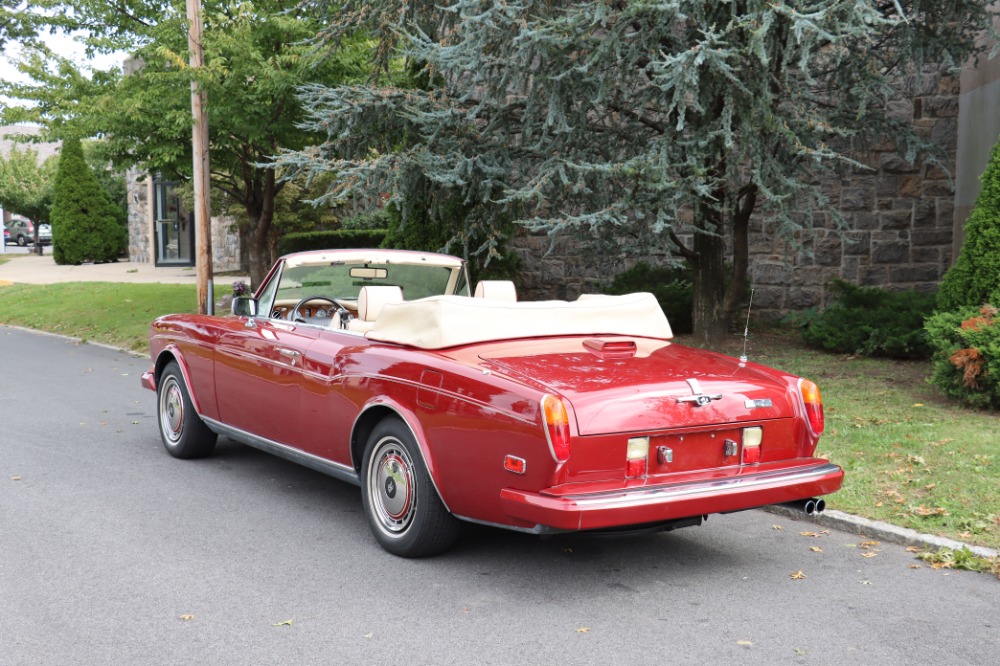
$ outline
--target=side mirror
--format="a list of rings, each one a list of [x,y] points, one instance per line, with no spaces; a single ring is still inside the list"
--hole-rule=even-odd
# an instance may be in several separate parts
[[[253,317],[257,315],[258,307],[257,301],[250,297],[237,297],[232,300],[231,309],[231,313],[238,316]]]

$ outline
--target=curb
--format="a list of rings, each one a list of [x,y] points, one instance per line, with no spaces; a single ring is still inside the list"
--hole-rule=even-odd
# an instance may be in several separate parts
[[[767,512],[795,520],[811,523],[845,532],[857,534],[881,541],[909,546],[917,546],[933,550],[943,549],[958,550],[964,549],[979,557],[989,559],[1000,557],[1000,552],[986,547],[970,545],[950,539],[922,533],[912,529],[900,527],[880,521],[873,520],[835,510],[829,510],[810,516],[802,512],[782,506],[771,505],[763,508]]]

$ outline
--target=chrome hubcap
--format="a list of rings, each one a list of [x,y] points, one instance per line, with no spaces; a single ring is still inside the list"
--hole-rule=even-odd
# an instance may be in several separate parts
[[[407,453],[395,438],[387,437],[380,441],[373,451],[368,471],[367,492],[372,512],[382,530],[392,535],[398,535],[407,529],[412,520],[416,506],[414,492],[412,461]]]
[[[183,428],[184,413],[183,398],[178,381],[172,376],[166,380],[160,394],[160,421],[163,434],[170,444],[176,444],[180,439]]]

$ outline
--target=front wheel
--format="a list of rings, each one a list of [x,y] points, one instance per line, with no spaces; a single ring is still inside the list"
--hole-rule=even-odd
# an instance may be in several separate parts
[[[187,459],[208,456],[213,450],[218,436],[206,426],[195,410],[179,366],[174,360],[164,367],[157,386],[158,422],[162,441],[169,454],[177,458]]]
[[[403,557],[414,558],[438,554],[450,548],[457,538],[459,530],[458,521],[447,510],[434,488],[418,447],[406,425],[399,418],[391,417],[383,420],[376,426],[369,437],[362,462],[362,502],[370,529],[381,546],[390,553]]]

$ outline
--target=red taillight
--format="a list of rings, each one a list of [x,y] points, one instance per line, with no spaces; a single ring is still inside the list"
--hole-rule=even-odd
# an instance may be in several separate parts
[[[627,440],[626,461],[626,478],[644,478],[647,474],[647,466],[649,447],[649,437],[632,437]]]
[[[763,429],[759,426],[743,428],[742,457],[742,465],[751,465],[758,464],[761,459],[761,447],[763,436]]]
[[[568,414],[564,404],[560,399],[552,395],[546,395],[542,398],[541,403],[547,438],[553,455],[557,462],[565,462],[570,454],[570,435]]]
[[[806,379],[800,379],[799,387],[806,414],[810,427],[814,434],[819,435],[824,431],[824,413],[822,400],[819,388],[814,382]]]

